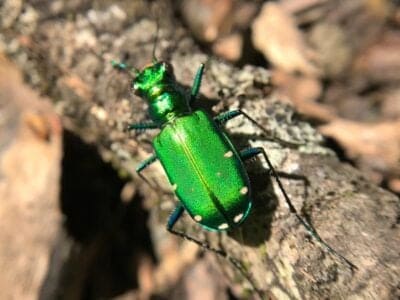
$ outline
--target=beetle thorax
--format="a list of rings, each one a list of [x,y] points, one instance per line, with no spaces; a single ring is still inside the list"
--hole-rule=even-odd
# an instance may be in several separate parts
[[[168,63],[162,62],[157,62],[140,71],[133,82],[133,88],[136,93],[149,103],[149,114],[155,123],[162,124],[174,118],[191,111],[190,109],[186,95],[176,81],[171,67]]]
[[[177,90],[169,90],[161,93],[156,97],[152,99],[149,99],[149,113],[152,120],[158,123],[162,124],[186,113],[191,111],[187,104],[187,100],[185,96],[181,91]]]

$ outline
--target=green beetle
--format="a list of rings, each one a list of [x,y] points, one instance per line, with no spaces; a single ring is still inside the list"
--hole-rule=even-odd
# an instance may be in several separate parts
[[[199,92],[204,68],[203,63],[199,68],[194,79],[190,96],[185,93],[177,83],[171,65],[166,62],[159,62],[154,58],[152,64],[139,71],[135,70],[135,77],[131,84],[134,92],[148,102],[151,122],[132,124],[127,127],[131,130],[161,129],[160,133],[154,138],[153,145],[155,153],[136,168],[136,172],[141,176],[141,172],[152,163],[159,159],[177,196],[180,201],[168,220],[167,225],[167,231],[191,241],[228,259],[250,282],[255,290],[259,292],[240,262],[221,250],[213,248],[207,244],[178,231],[174,230],[174,226],[186,209],[193,220],[208,230],[215,231],[229,230],[241,224],[247,217],[251,208],[251,191],[248,175],[243,165],[244,161],[262,153],[270,172],[275,179],[290,210],[305,228],[322,246],[348,264],[353,270],[357,267],[323,241],[311,225],[300,216],[291,202],[263,147],[249,148],[238,152],[221,128],[224,123],[233,118],[242,115],[262,129],[267,131],[246,113],[239,109],[222,113],[213,118],[201,110],[192,111],[191,107]],[[127,65],[113,62],[114,66],[122,70],[128,69]],[[289,143],[278,139],[280,143],[285,144]]]
[[[225,121],[244,113],[238,110],[222,114],[213,119],[208,114],[201,110],[191,111],[191,104],[196,98],[200,87],[204,66],[202,64],[196,74],[190,98],[177,85],[170,63],[156,61],[137,74],[133,82],[133,90],[148,102],[150,115],[153,123],[132,124],[128,128],[135,129],[161,128],[161,132],[155,137],[153,143],[155,154],[136,168],[139,173],[158,158],[162,165],[177,196],[181,203],[170,217],[167,227],[170,231],[185,209],[193,219],[206,229],[216,231],[227,230],[240,224],[245,220],[251,208],[250,183],[245,169],[241,160],[251,157],[249,150],[242,153],[238,152],[220,127]],[[260,151],[252,151],[253,157]]]

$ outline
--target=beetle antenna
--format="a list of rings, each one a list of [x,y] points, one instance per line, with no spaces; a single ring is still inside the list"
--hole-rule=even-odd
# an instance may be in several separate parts
[[[152,54],[152,61],[153,63],[157,63],[158,61],[156,57],[156,48],[158,40],[159,29],[160,25],[159,27],[159,21],[160,20],[156,19],[156,32],[155,34],[153,47]]]

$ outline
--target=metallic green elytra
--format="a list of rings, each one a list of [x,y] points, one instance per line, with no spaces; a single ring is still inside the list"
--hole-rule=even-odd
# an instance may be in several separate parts
[[[251,206],[248,177],[237,152],[225,134],[220,131],[212,119],[204,111],[198,110],[192,113],[178,117],[167,122],[158,136],[154,139],[153,143],[156,154],[164,168],[178,198],[193,219],[207,229],[212,230],[224,230],[241,223],[249,213]]]
[[[233,227],[243,222],[251,209],[250,186],[248,177],[238,153],[230,141],[213,119],[201,110],[192,111],[190,105],[192,99],[186,95],[176,83],[172,68],[167,62],[155,62],[137,74],[132,86],[135,92],[148,102],[150,115],[154,123],[161,127],[160,133],[155,137],[153,144],[156,155],[162,165],[177,196],[185,209],[195,221],[208,230],[225,230]],[[199,89],[202,66],[194,85],[195,89]]]

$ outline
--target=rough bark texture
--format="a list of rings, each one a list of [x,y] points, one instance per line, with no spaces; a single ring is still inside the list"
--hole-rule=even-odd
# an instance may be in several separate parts
[[[170,61],[174,67],[177,80],[188,88],[200,63],[207,62],[200,98],[196,105],[214,113],[241,107],[275,135],[284,140],[298,141],[302,146],[290,148],[265,140],[263,133],[240,117],[228,123],[227,131],[238,148],[260,145],[264,147],[278,170],[307,177],[309,183],[308,187],[303,180],[281,179],[294,205],[314,226],[322,238],[359,268],[354,272],[310,238],[289,211],[275,181],[271,180],[261,159],[248,165],[254,199],[254,207],[248,219],[241,228],[227,234],[205,233],[186,216],[178,226],[191,235],[208,241],[241,261],[266,298],[289,299],[394,299],[400,296],[400,257],[399,198],[367,182],[357,170],[339,161],[332,151],[324,147],[321,136],[286,104],[277,100],[269,83],[269,74],[265,69],[248,66],[238,69],[209,57],[198,49],[183,27],[175,19],[169,5],[156,6],[162,13],[157,45],[157,58]],[[158,189],[153,189],[141,181],[134,172],[135,165],[151,154],[151,138],[155,133],[128,134],[123,130],[126,124],[146,120],[146,105],[142,100],[129,94],[129,78],[111,68],[110,59],[125,59],[136,67],[141,67],[151,61],[157,22],[148,14],[149,8],[146,3],[126,1],[99,1],[90,5],[76,1],[68,1],[60,12],[49,3],[46,10],[42,0],[39,5],[32,4],[26,11],[37,14],[31,24],[10,25],[3,33],[3,48],[22,68],[28,82],[51,98],[67,129],[98,148],[103,159],[111,162],[123,174],[131,175],[137,191],[146,198],[146,203],[151,208],[150,229],[156,254],[161,256],[166,242],[164,237],[166,220],[175,200],[158,163],[146,170],[145,175]],[[255,297],[247,281],[224,259],[217,259],[232,289],[243,297]],[[213,261],[216,257],[206,254],[206,259]]]
[[[61,124],[60,120],[53,111],[50,104],[39,100],[38,95],[22,85],[22,79],[9,63],[7,64],[4,57],[0,54],[0,112],[1,118],[0,151],[0,264],[2,271],[0,275],[0,299],[33,299],[41,285],[48,269],[50,252],[56,238],[61,216],[58,211],[57,202],[59,190],[61,148]]]

